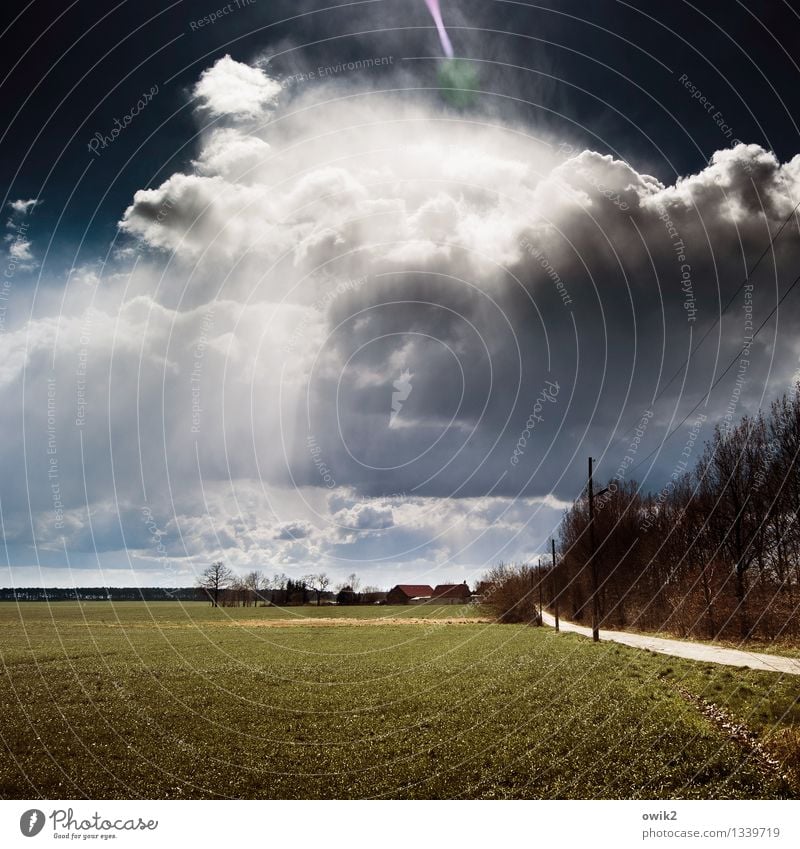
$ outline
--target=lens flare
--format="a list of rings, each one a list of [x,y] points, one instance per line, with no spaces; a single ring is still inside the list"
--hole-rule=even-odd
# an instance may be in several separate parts
[[[449,59],[442,62],[438,74],[438,78],[443,98],[456,108],[465,108],[471,106],[475,100],[478,83],[477,75],[472,65],[467,61],[460,59]]]
[[[425,0],[435,24],[445,56],[452,59],[454,55],[453,48],[443,22],[439,5],[439,0]]]

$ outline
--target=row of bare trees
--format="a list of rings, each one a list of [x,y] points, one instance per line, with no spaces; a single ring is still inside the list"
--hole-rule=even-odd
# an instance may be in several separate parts
[[[282,606],[329,602],[335,601],[339,604],[370,604],[385,598],[387,594],[376,587],[360,587],[360,581],[356,573],[350,574],[345,582],[336,586],[335,592],[330,589],[331,580],[325,572],[306,575],[294,580],[283,574],[275,574],[271,579],[260,570],[254,570],[242,576],[238,575],[222,561],[216,561],[206,568],[199,577],[198,586],[213,606],[238,607],[273,605]]]
[[[319,606],[330,584],[330,578],[324,573],[303,576],[299,579],[292,580],[284,574],[275,574],[271,579],[260,570],[253,570],[242,576],[238,575],[222,561],[215,561],[201,573],[197,584],[211,602],[212,606],[243,606],[304,604],[313,598]]]
[[[800,634],[800,417],[800,383],[791,394],[776,401],[766,413],[742,418],[738,424],[718,425],[692,468],[679,468],[659,493],[642,493],[635,482],[610,481],[604,497],[595,500],[595,556],[600,576],[598,593],[602,627],[624,627],[668,631],[697,636],[769,639]],[[590,616],[593,596],[590,569],[589,509],[585,493],[566,513],[560,529],[560,556],[556,571],[543,582],[548,605],[558,595],[564,616],[586,621]]]

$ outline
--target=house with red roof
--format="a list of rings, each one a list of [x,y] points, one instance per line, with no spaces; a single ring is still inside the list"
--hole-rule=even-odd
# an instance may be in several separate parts
[[[430,601],[434,591],[432,587],[428,585],[423,585],[401,584],[392,588],[387,595],[387,604],[398,604],[421,603],[426,601]]]
[[[470,601],[471,594],[466,582],[459,584],[445,584],[437,585],[432,594],[432,602],[439,604],[464,604]]]
[[[399,584],[392,588],[387,595],[386,604],[418,604],[428,602],[439,604],[462,604],[470,602],[471,594],[466,582],[459,584],[438,584],[435,589],[428,585],[406,584]]]

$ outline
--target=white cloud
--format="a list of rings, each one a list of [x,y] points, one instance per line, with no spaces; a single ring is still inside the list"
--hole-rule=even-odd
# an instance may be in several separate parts
[[[228,180],[238,180],[244,182],[257,181],[258,167],[264,163],[270,151],[270,145],[256,136],[243,134],[232,128],[221,128],[213,131],[204,143],[200,157],[194,164],[200,174],[208,176],[220,176]]]
[[[33,260],[33,256],[30,249],[31,247],[31,242],[26,239],[18,238],[20,239],[14,239],[10,244],[8,251],[10,256],[14,259],[19,261],[28,262]]]
[[[266,115],[274,105],[281,91],[281,85],[271,78],[261,69],[233,60],[229,54],[220,59],[210,68],[204,71],[194,89],[194,94],[202,106],[214,117],[229,116],[235,119],[255,120]]]
[[[294,540],[303,539],[309,537],[313,531],[313,527],[309,522],[300,520],[301,521],[294,521],[281,523],[276,529],[275,534],[275,538],[281,540]]]
[[[334,515],[334,520],[341,525],[344,530],[354,530],[358,531],[369,530],[384,530],[394,525],[393,509],[388,505],[377,505],[365,503],[360,503],[347,510],[342,510]]]
[[[12,210],[16,214],[26,215],[42,202],[41,200],[33,199],[19,199],[14,201],[9,202],[8,205]]]

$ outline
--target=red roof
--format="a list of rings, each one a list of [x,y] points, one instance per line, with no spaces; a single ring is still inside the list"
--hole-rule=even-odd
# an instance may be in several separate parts
[[[432,587],[428,585],[396,585],[395,590],[399,590],[409,598],[430,596],[434,593]]]
[[[433,593],[434,598],[465,598],[470,596],[470,591],[466,583],[460,584],[449,584],[437,585]]]

